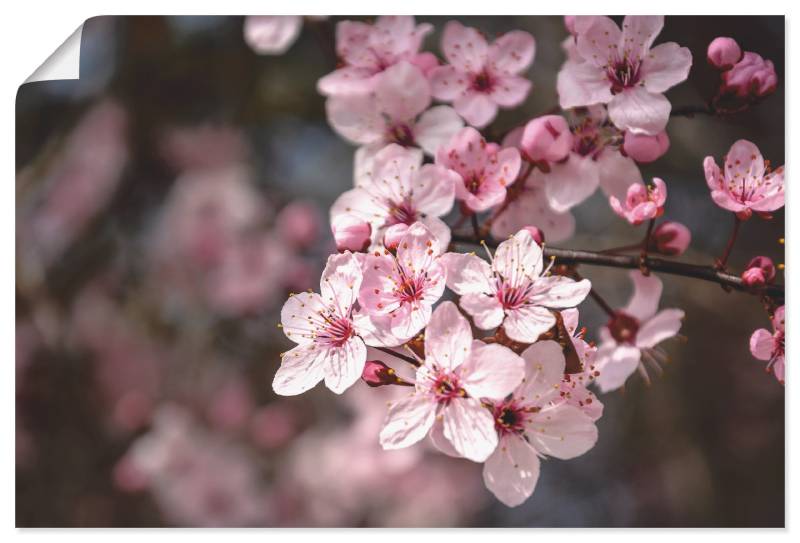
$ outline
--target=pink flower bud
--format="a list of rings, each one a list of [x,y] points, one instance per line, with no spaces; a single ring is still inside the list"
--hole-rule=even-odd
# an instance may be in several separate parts
[[[649,251],[669,256],[678,256],[684,253],[691,241],[691,233],[689,229],[681,223],[675,222],[664,222],[653,230],[648,248]]]
[[[384,234],[383,242],[385,247],[390,250],[395,250],[406,233],[409,226],[403,223],[399,223],[389,227]]]
[[[762,286],[773,281],[776,275],[776,269],[773,262],[769,257],[763,256],[759,256],[752,259],[747,265],[745,270],[742,274],[742,279],[745,285],[749,287],[755,287]]]
[[[545,238],[544,233],[540,229],[535,226],[526,226],[522,229],[529,232],[533,240],[541,247],[545,242]]]
[[[530,120],[525,127],[521,142],[521,148],[529,160],[536,161],[558,162],[566,158],[572,148],[573,138],[566,119],[558,115],[547,115]]]
[[[751,52],[745,52],[741,60],[730,69],[722,74],[723,83],[722,92],[731,93],[741,98],[753,97],[761,98],[774,92],[777,86],[777,75],[772,62],[764,59],[758,54]]]
[[[734,39],[729,37],[716,37],[709,45],[707,51],[707,60],[713,66],[721,70],[727,70],[731,68],[742,59],[742,50]]]
[[[336,218],[331,227],[338,251],[342,252],[348,250],[356,252],[364,251],[370,246],[372,229],[369,223],[348,215],[343,215]]]
[[[570,34],[574,36],[576,34],[575,27],[575,16],[571,16],[567,15],[569,16],[564,16],[564,23],[565,27]]]
[[[362,374],[362,379],[371,387],[377,387],[386,385],[395,384],[398,382],[398,378],[394,370],[381,361],[374,360],[372,361],[367,361]]]
[[[637,162],[644,163],[652,162],[664,155],[670,146],[670,141],[666,131],[664,131],[654,136],[639,134],[634,134],[630,132],[626,132],[624,136],[623,149],[628,156]]]

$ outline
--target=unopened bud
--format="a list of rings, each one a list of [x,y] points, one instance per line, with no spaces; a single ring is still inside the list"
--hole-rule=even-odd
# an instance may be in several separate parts
[[[731,68],[742,59],[743,54],[741,49],[737,42],[732,38],[728,37],[716,37],[709,45],[707,51],[707,60],[713,66],[721,70],[727,70]]]
[[[407,232],[409,227],[403,223],[399,223],[389,227],[384,234],[383,243],[386,248],[392,251],[396,249]]]
[[[545,242],[545,238],[544,234],[542,230],[535,226],[526,226],[522,229],[529,232],[533,240],[541,247]]]
[[[650,238],[650,242],[648,246],[648,251],[669,256],[678,256],[684,253],[691,241],[691,232],[686,226],[680,223],[668,221],[663,223],[655,228]]]
[[[773,63],[752,52],[745,52],[741,60],[730,69],[722,74],[723,83],[722,88],[723,93],[730,93],[742,98],[762,98],[774,92],[777,87],[777,76]]]
[[[547,115],[530,120],[525,127],[521,141],[521,149],[529,160],[536,162],[542,161],[551,162],[559,162],[567,157],[572,148],[573,142],[573,137],[566,119],[558,115]]]
[[[747,265],[745,270],[742,274],[742,279],[744,284],[749,287],[760,287],[772,282],[775,278],[776,274],[776,269],[772,260],[765,256],[759,256],[752,259]]]
[[[362,379],[371,387],[377,387],[386,385],[397,384],[400,380],[396,374],[394,369],[382,362],[377,360],[366,361],[362,375]]]
[[[364,251],[369,247],[371,240],[371,226],[368,222],[361,220],[349,215],[342,215],[335,219],[331,227],[338,251],[344,251],[348,250],[358,252]]]
[[[653,136],[642,134],[634,134],[627,131],[624,136],[623,151],[630,157],[637,162],[644,163],[652,162],[664,155],[670,147],[670,141],[666,131]]]

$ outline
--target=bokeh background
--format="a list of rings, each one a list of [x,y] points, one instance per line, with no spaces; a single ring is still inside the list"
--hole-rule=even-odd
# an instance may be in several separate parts
[[[275,326],[287,292],[318,287],[318,275],[333,246],[326,211],[336,196],[351,186],[353,149],[328,127],[315,80],[334,69],[334,19],[306,22],[300,38],[283,57],[258,56],[243,42],[243,17],[103,17],[88,20],[83,31],[80,80],[24,84],[17,95],[16,440],[16,521],[23,526],[784,526],[785,464],[784,388],[748,352],[749,335],[769,323],[758,299],[693,280],[666,276],[662,307],[682,307],[688,314],[682,332],[689,340],[665,345],[673,360],[650,387],[634,376],[623,391],[602,396],[605,407],[597,446],[579,459],[545,461],[535,495],[518,509],[505,508],[483,488],[478,465],[437,454],[423,445],[405,451],[381,452],[376,438],[391,390],[357,384],[340,398],[320,387],[297,398],[276,398],[270,385],[281,352],[292,345]],[[700,166],[705,155],[722,156],[739,137],[753,140],[774,165],[784,164],[784,84],[754,109],[730,118],[675,118],[668,125],[672,146],[664,158],[642,168],[645,179],[658,174],[670,184],[666,217],[686,223],[695,236],[684,260],[709,264],[726,244],[731,218],[711,202]],[[695,58],[689,81],[667,93],[674,106],[699,104],[715,92],[719,75],[705,63],[705,47],[717,35],[734,36],[743,47],[773,61],[783,81],[785,20],[781,17],[671,17],[658,40],[689,46]],[[531,95],[521,108],[501,112],[494,128],[498,134],[557,105],[554,79],[564,58],[560,44],[567,35],[560,17],[458,17],[492,36],[515,28],[530,31],[538,41]],[[615,217],[599,193],[575,210],[579,233],[564,246],[597,249],[631,243],[642,235]],[[758,253],[782,262],[783,210],[771,222],[755,218],[745,224],[729,264],[736,271]],[[583,271],[612,304],[624,304],[632,290],[624,271],[585,267]],[[580,309],[592,339],[605,316],[588,300]],[[438,27],[424,47],[436,54],[445,17],[420,17]]]

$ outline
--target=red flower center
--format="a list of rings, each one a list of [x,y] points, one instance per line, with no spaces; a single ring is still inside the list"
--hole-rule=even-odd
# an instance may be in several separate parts
[[[621,311],[617,311],[614,317],[611,318],[607,326],[613,338],[619,343],[634,344],[640,325],[638,319]]]

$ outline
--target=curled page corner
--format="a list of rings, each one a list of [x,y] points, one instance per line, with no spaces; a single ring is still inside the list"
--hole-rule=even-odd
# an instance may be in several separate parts
[[[80,59],[81,39],[83,28],[83,23],[25,80],[24,84],[38,81],[57,80],[79,79],[80,73]]]

